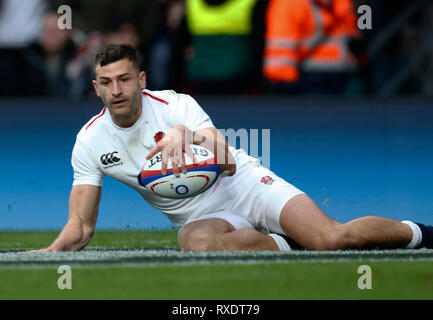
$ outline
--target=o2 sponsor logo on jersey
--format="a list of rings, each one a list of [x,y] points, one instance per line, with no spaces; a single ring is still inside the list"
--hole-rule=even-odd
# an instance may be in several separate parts
[[[100,160],[104,167],[104,169],[110,168],[116,166],[123,165],[123,162],[121,162],[121,158],[119,156],[117,151],[113,151],[113,152],[106,153],[101,155]]]
[[[275,181],[271,176],[266,176],[262,177],[260,181],[264,184],[268,185],[272,185]]]

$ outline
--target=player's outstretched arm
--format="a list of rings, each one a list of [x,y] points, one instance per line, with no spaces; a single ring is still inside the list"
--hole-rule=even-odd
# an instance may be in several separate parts
[[[69,218],[67,223],[57,238],[49,247],[38,250],[34,250],[31,252],[73,251],[83,249],[89,242],[94,232],[97,219],[98,209],[101,193],[101,187],[90,185],[78,185],[72,187],[69,202]]]

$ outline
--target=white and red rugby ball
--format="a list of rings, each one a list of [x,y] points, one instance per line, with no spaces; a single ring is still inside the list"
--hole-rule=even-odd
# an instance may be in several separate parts
[[[220,166],[217,162],[216,156],[209,150],[202,146],[191,144],[190,147],[196,159],[196,164],[194,165],[192,159],[184,152],[185,161],[187,168],[187,173],[183,174],[179,163],[179,177],[175,176],[172,169],[171,161],[169,160],[167,166],[167,174],[164,176],[161,171],[162,167],[162,159],[161,152],[156,153],[152,158],[145,162],[141,172],[138,176],[138,183],[152,192],[162,197],[174,199],[181,199],[195,196],[203,192],[213,185],[220,173]]]

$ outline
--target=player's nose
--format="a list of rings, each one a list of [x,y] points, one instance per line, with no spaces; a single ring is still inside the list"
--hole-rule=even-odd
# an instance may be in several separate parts
[[[113,82],[112,91],[112,95],[114,96],[118,96],[122,94],[122,89],[120,85],[117,81],[115,81]]]

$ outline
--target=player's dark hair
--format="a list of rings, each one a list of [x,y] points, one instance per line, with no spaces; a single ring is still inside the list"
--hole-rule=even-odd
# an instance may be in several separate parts
[[[132,62],[134,67],[140,72],[141,61],[139,52],[136,49],[129,45],[124,44],[118,45],[114,44],[110,44],[101,48],[97,53],[95,57],[94,69],[97,65],[104,66],[109,64],[126,58]]]

